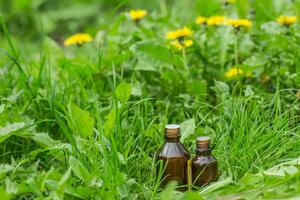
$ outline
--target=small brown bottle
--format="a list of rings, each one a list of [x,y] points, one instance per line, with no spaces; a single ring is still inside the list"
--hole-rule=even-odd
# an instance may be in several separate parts
[[[196,186],[202,186],[216,180],[218,177],[218,164],[216,158],[211,154],[210,143],[210,138],[206,136],[202,136],[204,137],[198,137],[196,141],[197,148],[196,151],[196,155],[192,160],[192,174],[193,184]]]
[[[178,186],[182,186],[187,185],[187,162],[189,159],[189,155],[188,151],[184,148],[183,144],[179,141],[180,135],[180,126],[175,124],[170,124],[165,127],[165,137],[166,141],[162,148],[158,152],[157,156],[156,161],[163,160],[163,169],[164,169],[161,181],[161,187],[164,187],[168,182],[172,181],[176,181],[178,184]],[[179,190],[182,191],[186,190],[186,187],[180,187]]]

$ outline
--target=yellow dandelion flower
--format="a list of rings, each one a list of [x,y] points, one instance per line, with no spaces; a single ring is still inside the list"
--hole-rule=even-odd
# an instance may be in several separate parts
[[[284,25],[288,26],[294,24],[298,19],[298,17],[296,16],[287,16],[281,15],[277,20],[278,23]]]
[[[225,3],[230,4],[232,4],[236,2],[236,0],[225,0]]]
[[[85,43],[88,42],[92,41],[93,39],[89,34],[83,33],[78,33],[76,34],[75,34],[69,37],[64,41],[64,45],[67,46],[73,45],[76,44],[80,46]]]
[[[180,41],[176,40],[170,43],[170,44],[176,48],[176,49],[181,50],[184,48],[185,48],[189,47],[193,45],[193,40],[185,40],[182,42],[178,42]]]
[[[174,31],[170,32],[168,32],[166,36],[168,40],[169,39],[178,39],[182,38],[186,36],[189,36],[193,34],[193,31],[190,29],[186,27],[180,29],[178,29]]]
[[[207,20],[207,18],[200,16],[197,17],[195,22],[197,23],[195,24],[206,24]]]
[[[233,26],[234,28],[238,28],[242,27],[249,28],[252,26],[252,22],[250,20],[244,19],[228,19],[225,21],[225,25]]]
[[[229,78],[233,78],[239,75],[243,75],[244,74],[243,70],[242,70],[237,67],[233,67],[229,69],[225,74],[226,77]]]
[[[212,16],[208,18],[207,21],[207,25],[211,25],[212,26],[216,25],[220,25],[224,23],[226,19],[224,16]]]
[[[138,21],[144,17],[148,14],[147,10],[143,10],[140,9],[136,10],[130,10],[129,15],[132,20],[137,21]]]
[[[187,47],[189,47],[193,45],[193,40],[185,40],[184,42],[184,46]]]

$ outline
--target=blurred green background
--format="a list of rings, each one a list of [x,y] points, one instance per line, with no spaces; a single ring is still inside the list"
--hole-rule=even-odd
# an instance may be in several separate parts
[[[125,1],[115,0],[50,0],[0,0],[0,12],[3,14],[8,25],[12,35],[17,35],[21,37],[29,37],[33,39],[39,37],[39,33],[44,33],[48,34],[56,39],[60,39],[60,37],[71,33],[87,31],[92,33],[97,31],[100,29],[106,29],[121,12],[129,10],[131,8],[141,8],[149,10],[153,10],[158,7],[159,7],[160,1],[146,1],[148,0],[137,1],[123,0]]]
[[[178,15],[178,19],[186,22],[186,18],[192,17],[194,10],[203,15],[209,15],[221,13],[220,1],[226,0],[187,0],[183,1],[169,0],[141,0],[137,1],[131,0],[0,0],[0,11],[4,16],[7,23],[12,34],[22,37],[29,37],[35,40],[41,33],[45,33],[57,40],[61,40],[62,36],[77,32],[88,31],[86,32],[94,33],[101,29],[107,29],[119,14],[127,10],[141,8],[146,9],[150,12],[158,12],[164,9],[168,9],[176,4],[178,9],[175,15]],[[288,10],[294,10],[299,13],[300,5],[300,0],[238,0],[236,5],[239,17],[251,17],[251,13],[255,13],[257,20],[265,21],[274,19],[275,16]],[[299,5],[294,8],[291,3]],[[193,12],[189,11],[193,8]]]

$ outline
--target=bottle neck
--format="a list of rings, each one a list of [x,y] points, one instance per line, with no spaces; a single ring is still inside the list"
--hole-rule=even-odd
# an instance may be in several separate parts
[[[179,141],[180,137],[175,138],[169,137],[165,137],[166,142],[168,142],[173,143],[171,142],[175,143],[180,141],[180,139]]]
[[[197,148],[196,151],[196,155],[199,156],[207,156],[211,155],[211,149],[210,148],[206,149],[201,149]]]

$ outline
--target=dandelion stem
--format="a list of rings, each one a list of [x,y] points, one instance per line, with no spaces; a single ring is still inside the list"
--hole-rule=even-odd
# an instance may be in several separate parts
[[[186,50],[184,47],[182,50],[183,63],[185,68],[188,69],[187,62]]]
[[[238,38],[239,34],[238,34],[239,32],[237,31],[235,35],[234,51],[235,53],[235,65],[238,71],[238,77],[241,78],[240,74],[239,59],[238,44]]]
[[[237,32],[234,45],[235,57],[235,64],[238,68],[239,63],[239,59],[238,44],[238,34]]]

